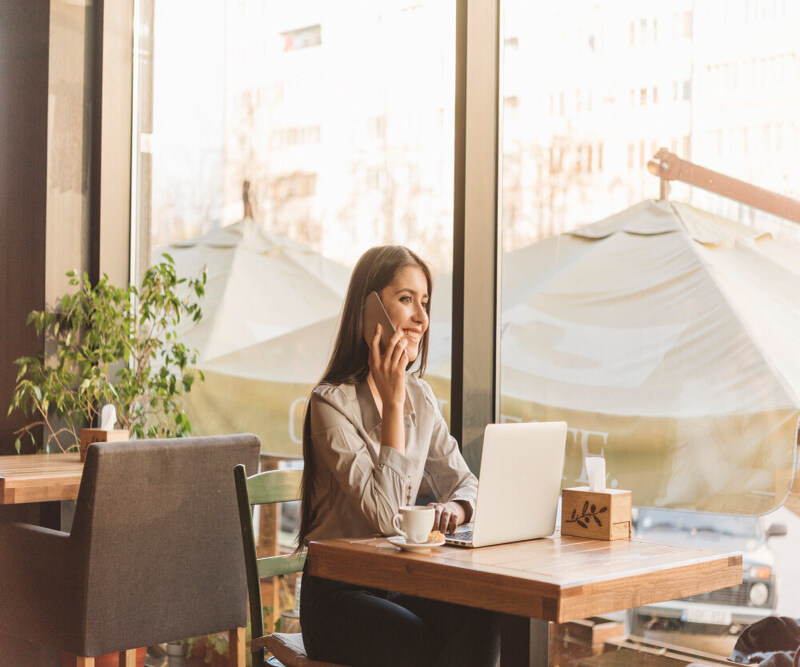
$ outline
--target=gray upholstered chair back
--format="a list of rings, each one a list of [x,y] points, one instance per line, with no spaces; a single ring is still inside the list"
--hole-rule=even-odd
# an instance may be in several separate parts
[[[71,611],[83,621],[77,644],[67,648],[78,655],[95,655],[246,626],[247,589],[232,470],[237,463],[245,463],[249,474],[257,472],[260,444],[256,435],[238,435],[93,444],[89,447],[67,551],[75,577],[74,585],[83,589],[81,608]]]

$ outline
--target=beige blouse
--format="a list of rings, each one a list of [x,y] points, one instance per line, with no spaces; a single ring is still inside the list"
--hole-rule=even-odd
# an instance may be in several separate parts
[[[310,413],[315,471],[313,480],[312,519],[308,539],[364,536],[377,533],[388,535],[395,534],[391,519],[401,505],[414,504],[423,475],[439,502],[462,501],[467,507],[467,521],[473,514],[478,480],[468,469],[454,438],[450,435],[430,386],[415,375],[407,374],[404,422],[406,450],[405,455],[390,447],[381,447],[381,418],[367,383],[316,386],[310,398]]]

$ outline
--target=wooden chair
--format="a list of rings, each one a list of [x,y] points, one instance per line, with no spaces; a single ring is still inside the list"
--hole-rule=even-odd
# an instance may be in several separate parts
[[[260,579],[301,571],[307,557],[304,551],[296,554],[257,558],[251,510],[252,506],[299,500],[302,475],[301,470],[271,470],[247,477],[244,465],[237,465],[234,469],[234,475],[237,497],[247,579],[252,637],[250,649],[253,654],[253,667],[266,664],[290,667],[338,667],[332,663],[311,660],[305,653],[301,633],[273,633],[265,636],[264,630]],[[265,662],[265,649],[269,650],[273,657]]]

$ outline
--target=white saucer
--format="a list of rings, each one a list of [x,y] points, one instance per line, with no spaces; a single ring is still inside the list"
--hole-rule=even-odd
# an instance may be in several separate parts
[[[416,543],[407,542],[405,538],[401,536],[392,536],[387,538],[389,542],[403,550],[420,553],[429,552],[432,548],[441,546],[445,544],[445,540],[443,539],[434,542]]]

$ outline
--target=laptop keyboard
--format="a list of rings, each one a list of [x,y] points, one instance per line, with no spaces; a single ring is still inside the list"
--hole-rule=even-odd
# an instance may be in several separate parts
[[[447,534],[446,537],[454,538],[459,540],[466,541],[471,541],[473,536],[473,528],[466,528],[464,529],[457,529],[456,533]]]

